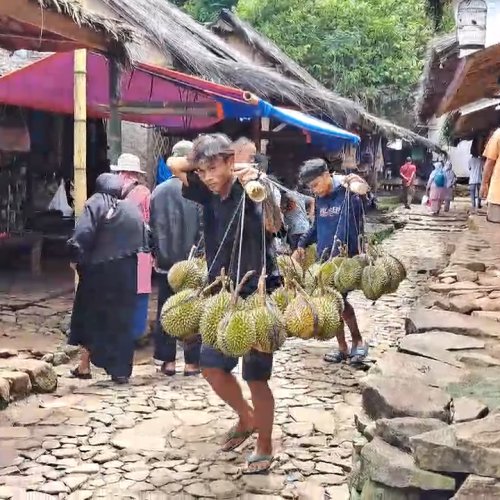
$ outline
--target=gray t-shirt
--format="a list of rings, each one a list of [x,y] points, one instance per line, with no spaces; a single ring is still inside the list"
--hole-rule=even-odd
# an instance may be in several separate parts
[[[308,217],[306,205],[311,198],[299,193],[295,193],[290,197],[293,197],[293,201],[295,201],[295,208],[285,213],[284,217],[286,225],[288,229],[288,234],[292,235],[303,234],[309,230],[310,224]]]

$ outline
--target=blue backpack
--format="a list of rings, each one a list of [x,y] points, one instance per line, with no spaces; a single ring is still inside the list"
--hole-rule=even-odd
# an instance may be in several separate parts
[[[442,168],[439,168],[436,172],[434,179],[434,185],[439,188],[441,188],[445,187],[446,183],[446,177],[444,172]]]

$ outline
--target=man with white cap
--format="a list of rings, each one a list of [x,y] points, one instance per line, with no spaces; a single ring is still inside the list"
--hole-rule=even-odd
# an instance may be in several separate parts
[[[154,358],[162,362],[161,372],[169,377],[176,374],[176,338],[163,331],[159,320],[162,306],[173,293],[168,283],[167,278],[168,271],[175,263],[186,259],[189,255],[193,246],[198,244],[200,236],[200,223],[199,208],[195,203],[182,197],[182,181],[174,176],[159,184],[153,192],[151,202],[151,227],[153,238],[153,250],[155,258],[155,270],[160,274],[157,319],[154,335],[155,349]],[[188,376],[200,374],[199,363],[201,341],[198,335],[188,343],[184,343],[184,356],[185,364],[184,375]],[[192,141],[179,141],[173,148],[172,155],[167,161],[169,168],[185,161],[193,146]]]
[[[145,223],[149,225],[151,193],[148,187],[141,183],[146,173],[142,170],[139,157],[135,155],[127,153],[123,153],[118,159],[117,164],[111,166],[111,170],[117,173],[123,181],[122,197],[131,201],[138,206],[142,214]],[[138,261],[138,273],[137,278],[138,288],[137,292],[138,296],[136,313],[134,319],[134,326],[133,330],[134,340],[138,339],[144,334],[147,324],[149,296],[152,290],[152,259],[150,253],[140,252],[137,257]]]

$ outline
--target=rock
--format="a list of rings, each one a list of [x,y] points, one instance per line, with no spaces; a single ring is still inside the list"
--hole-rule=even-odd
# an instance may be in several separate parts
[[[406,320],[406,331],[408,334],[417,333],[422,333],[434,330],[442,330],[458,334],[462,334],[480,337],[489,337],[500,338],[500,332],[496,324],[488,319],[473,317],[453,312],[435,310],[431,310],[418,308],[412,312]]]
[[[284,426],[283,429],[285,433],[291,436],[296,437],[302,437],[311,435],[313,432],[313,424],[306,422],[296,422]]]
[[[440,389],[429,387],[413,379],[386,377],[375,375],[369,375],[361,380],[364,411],[373,419],[403,417],[436,418],[446,422],[450,421],[450,409],[451,397]]]
[[[361,475],[375,482],[394,488],[416,488],[425,491],[439,490],[454,491],[455,487],[455,481],[453,478],[420,469],[414,464],[412,456],[386,443],[379,438],[375,438],[362,449],[361,454]]]
[[[50,481],[39,488],[40,491],[49,494],[53,494],[68,493],[69,491],[68,487],[62,482],[60,481]]]
[[[52,363],[54,366],[58,366],[63,365],[69,363],[71,359],[70,358],[66,353],[62,352],[55,352],[52,359]]]
[[[51,453],[55,457],[60,459],[67,458],[71,458],[78,457],[80,453],[78,449],[76,448],[59,448],[57,449],[53,449]]]
[[[79,474],[70,474],[62,479],[62,480],[66,486],[71,490],[69,491],[73,491],[77,489],[81,486],[88,480],[88,476],[87,475]]]
[[[457,267],[453,269],[453,271],[456,275],[457,281],[462,282],[472,282],[474,283],[478,281],[478,275],[477,271],[475,271],[465,268],[461,267]]]
[[[466,397],[462,397],[453,400],[453,420],[455,423],[468,422],[485,417],[488,413],[488,407],[482,403],[474,399]]]
[[[0,359],[5,359],[15,357],[17,357],[18,353],[18,351],[13,349],[0,348]]]
[[[489,297],[482,297],[484,298],[479,298],[474,302],[475,310],[479,310],[493,312],[500,312],[500,299],[493,299]]]
[[[78,474],[88,474],[90,475],[99,473],[100,467],[97,463],[86,463],[84,464],[78,465],[68,471],[69,473]]]
[[[150,471],[147,469],[143,470],[139,470],[125,473],[123,478],[138,482],[143,481],[144,481],[148,478]]]
[[[196,483],[188,485],[185,489],[185,492],[194,497],[199,498],[213,498],[214,494],[210,490],[208,484],[202,483]]]
[[[459,356],[460,361],[467,365],[478,367],[486,368],[491,367],[496,367],[500,366],[500,360],[491,356],[485,354],[477,353],[466,353]]]
[[[94,492],[93,491],[85,490],[80,490],[80,491],[73,493],[72,494],[68,496],[67,500],[88,500],[92,498]]]
[[[271,474],[266,476],[262,475],[249,475],[243,476],[242,480],[245,485],[248,492],[253,493],[268,494],[272,494],[281,491],[284,485],[284,477]]]
[[[436,360],[411,355],[398,352],[387,351],[369,372],[393,378],[404,377],[411,380],[435,387],[446,387],[451,384],[460,382],[468,373],[464,370]]]
[[[450,298],[449,302],[449,306],[450,310],[463,314],[469,314],[473,311],[481,308],[478,303],[484,295],[480,294],[465,294]]]
[[[24,427],[0,427],[0,440],[15,439],[25,439],[30,437],[31,433],[29,429]]]
[[[225,480],[217,480],[210,483],[210,488],[212,492],[216,498],[222,498],[220,499],[227,498],[231,499],[233,498],[237,498],[239,490],[237,486],[234,482]]]
[[[54,392],[57,387],[57,375],[52,366],[42,361],[31,359],[10,359],[5,361],[10,368],[27,373],[31,381],[32,387],[35,392],[44,393]]]
[[[175,482],[172,474],[169,470],[163,469],[157,469],[152,471],[149,478],[149,482],[155,486],[156,488],[160,488],[170,483]]]
[[[52,450],[54,450],[61,447],[61,445],[59,441],[55,440],[47,440],[42,443],[42,448],[49,451]]]
[[[110,439],[110,438],[109,434],[97,434],[88,439],[89,445],[94,446],[104,445],[109,443]]]
[[[420,338],[427,334],[410,334],[401,339],[399,350],[405,353],[412,354],[436,360],[452,366],[461,367],[461,363],[456,358],[456,357],[447,350],[441,347],[439,340],[434,341],[434,339],[438,339],[439,335],[432,334],[429,336],[422,338]]]
[[[293,492],[291,498],[302,500],[325,500],[325,489],[313,478],[311,478],[306,481],[298,484],[296,492]]]
[[[342,468],[332,464],[324,462],[318,462],[315,467],[316,471],[322,474],[334,474],[341,475],[343,474],[343,470]]]
[[[405,490],[394,488],[369,480],[364,483],[361,495],[359,500],[373,500],[377,499],[384,500],[420,500],[420,492],[413,490]],[[353,500],[352,496],[350,500]]]
[[[498,479],[473,475],[469,475],[452,500],[487,500],[496,498],[500,498],[500,482]]]
[[[431,418],[400,417],[402,418],[384,419],[380,419],[376,421],[376,425],[375,434],[391,445],[404,450],[411,451],[410,442],[411,437],[430,431],[446,427],[447,424],[440,420]]]
[[[335,433],[335,417],[334,413],[321,409],[305,407],[294,407],[289,410],[291,416],[296,422],[307,423],[312,423],[317,432],[324,434],[331,435]]]
[[[447,293],[454,290],[461,290],[473,292],[480,286],[476,283],[467,281],[463,281],[461,282],[457,282],[452,284],[436,283],[429,283],[428,288],[433,292],[443,293]]]
[[[0,410],[5,409],[8,405],[10,401],[10,386],[9,382],[5,379],[0,377]]]
[[[185,425],[192,426],[196,426],[205,425],[211,422],[216,418],[213,413],[209,413],[205,411],[187,410],[179,410],[173,412],[174,416],[181,422]]]
[[[477,317],[487,319],[498,322],[500,322],[500,312],[488,311],[473,311],[472,316],[473,317]]]
[[[416,462],[423,469],[454,473],[467,473],[490,477],[500,478],[500,414],[494,414],[488,417],[471,422],[455,424],[445,428],[412,437],[410,440]]]
[[[474,349],[485,349],[485,341],[476,338],[463,335],[458,335],[450,332],[442,331],[428,331],[430,332],[415,334],[409,334],[402,338],[400,342],[400,347],[402,351],[420,344],[418,343],[424,343],[438,349],[442,349],[450,351],[456,351]]]
[[[92,415],[92,419],[98,422],[102,422],[105,426],[109,426],[113,421],[113,416],[110,415],[106,413],[97,413]]]
[[[347,484],[337,486],[333,486],[326,488],[326,493],[329,497],[332,500],[349,500],[349,489]]]
[[[21,399],[25,397],[31,393],[32,387],[29,376],[25,373],[17,371],[10,371],[6,369],[5,370],[0,367],[0,376],[4,379],[8,381],[10,386],[10,397],[13,399]]]
[[[97,463],[98,464],[102,464],[113,461],[117,460],[119,458],[119,454],[116,451],[112,450],[106,450],[93,457],[93,461]]]

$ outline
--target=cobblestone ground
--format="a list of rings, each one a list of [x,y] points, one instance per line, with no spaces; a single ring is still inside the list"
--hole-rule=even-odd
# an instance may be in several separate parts
[[[345,366],[326,365],[322,360],[323,354],[333,347],[334,343],[290,341],[276,356],[272,384],[276,400],[275,445],[276,459],[272,472],[267,476],[241,476],[240,468],[253,443],[249,441],[246,449],[224,454],[217,451],[221,436],[232,425],[232,414],[209,389],[203,379],[186,379],[181,375],[168,379],[157,374],[153,362],[136,366],[134,377],[129,387],[111,386],[101,374],[97,380],[73,382],[64,377],[68,366],[60,366],[60,388],[55,396],[33,396],[23,402],[13,404],[0,415],[0,475],[0,498],[31,499],[146,498],[157,499],[180,498],[326,498],[341,500],[348,498],[347,481],[351,466],[352,442],[356,435],[352,416],[360,409],[358,382],[365,372]],[[386,297],[373,305],[359,296],[353,296],[353,303],[359,316],[363,332],[372,345],[371,362],[376,361],[382,352],[393,347],[403,332],[404,319],[415,300],[421,295],[428,272],[445,264],[445,245],[462,224],[451,217],[432,224],[427,217],[420,217],[418,208],[412,212],[409,224],[384,243],[385,247],[407,264],[410,276],[396,295]]]

